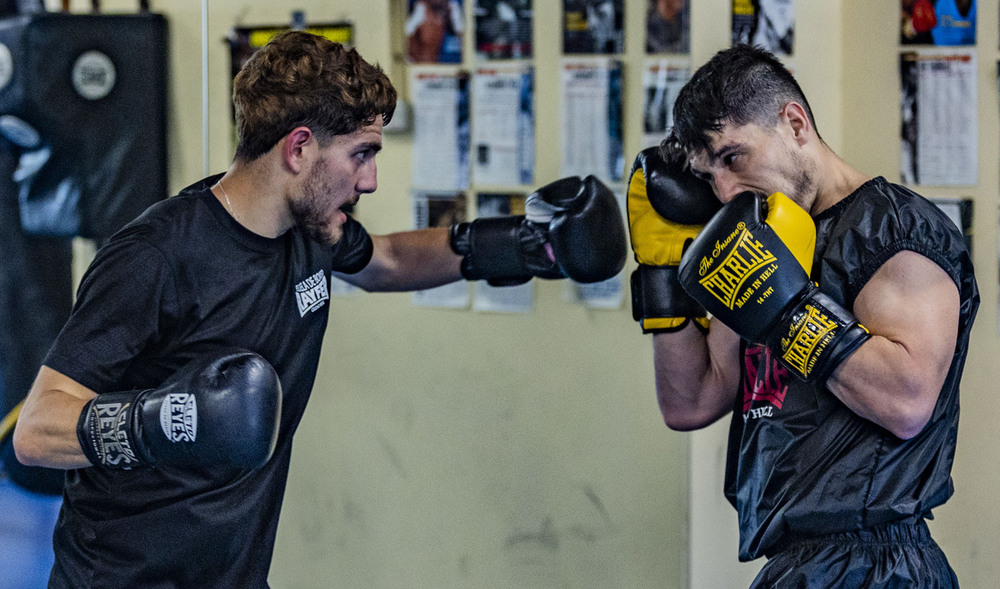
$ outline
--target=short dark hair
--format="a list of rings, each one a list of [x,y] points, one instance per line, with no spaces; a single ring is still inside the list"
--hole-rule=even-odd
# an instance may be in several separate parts
[[[355,51],[321,36],[301,31],[290,31],[278,35],[252,55],[234,78],[233,99],[237,130],[236,160],[250,161],[266,153],[285,135],[298,126],[308,126],[324,144],[335,136],[351,133],[381,116],[384,124],[388,123],[395,109],[397,94],[391,82],[379,66],[368,63]]]
[[[765,127],[773,127],[777,121],[778,112],[787,103],[793,101],[802,105],[814,129],[816,128],[812,112],[803,92],[791,73],[773,54],[759,47],[741,44],[717,53],[705,64],[699,68],[680,92],[674,106],[674,127],[668,142],[674,142],[688,151],[706,149],[710,144],[709,133],[721,130],[724,124],[742,125],[753,122]]]

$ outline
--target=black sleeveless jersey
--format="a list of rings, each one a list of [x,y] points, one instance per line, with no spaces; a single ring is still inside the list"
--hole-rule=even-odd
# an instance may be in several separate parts
[[[817,242],[812,277],[824,292],[850,311],[859,292],[883,263],[902,250],[912,250],[932,260],[947,272],[959,289],[961,305],[957,343],[951,366],[930,421],[921,433],[906,442],[851,411],[827,389],[802,382],[775,361],[766,347],[742,342],[741,388],[731,423],[725,489],[727,498],[737,508],[740,528],[740,559],[746,561],[764,555],[783,538],[853,531],[896,520],[929,515],[931,509],[944,503],[954,492],[950,474],[955,448],[959,411],[959,385],[979,297],[971,260],[963,235],[936,205],[906,188],[876,177],[816,218]]]
[[[68,471],[64,502],[54,534],[55,561],[50,587],[223,587],[244,588],[265,587],[295,432],[312,389],[328,318],[330,270],[351,253],[310,240],[296,227],[271,240],[239,226],[208,189],[219,176],[205,180],[148,209],[100,249],[82,281],[73,313],[43,363],[99,393],[155,387],[190,359],[225,345],[253,350],[268,360],[279,374],[283,392],[279,437],[273,457],[260,469],[146,467],[125,471],[95,467]]]

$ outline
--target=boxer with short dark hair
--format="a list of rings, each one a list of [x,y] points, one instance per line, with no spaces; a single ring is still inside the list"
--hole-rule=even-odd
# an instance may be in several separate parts
[[[958,580],[924,522],[952,493],[951,469],[957,434],[960,380],[980,296],[964,236],[935,205],[905,187],[862,173],[837,156],[821,139],[806,99],[793,77],[772,54],[743,44],[718,53],[697,71],[680,93],[674,107],[675,127],[659,162],[645,154],[637,162],[628,197],[632,246],[643,273],[641,296],[634,296],[634,315],[653,336],[656,393],[665,424],[674,430],[697,430],[731,414],[725,493],[738,512],[741,561],[768,556],[754,587],[954,587]],[[698,213],[709,191],[724,205],[712,217]]]
[[[316,35],[298,31],[281,34],[254,54],[235,78],[233,95],[239,136],[234,161],[225,173],[206,178],[148,209],[102,246],[82,280],[73,312],[50,350],[24,404],[13,438],[18,459],[27,464],[67,469],[65,499],[54,535],[55,561],[49,587],[266,587],[294,435],[313,385],[328,318],[331,272],[368,292],[424,289],[462,279],[514,284],[536,277],[591,282],[616,276],[626,261],[625,226],[610,190],[594,178],[567,178],[549,184],[528,197],[525,215],[374,236],[343,210],[376,189],[375,157],[382,145],[382,129],[393,113],[397,94],[385,74],[354,51]]]

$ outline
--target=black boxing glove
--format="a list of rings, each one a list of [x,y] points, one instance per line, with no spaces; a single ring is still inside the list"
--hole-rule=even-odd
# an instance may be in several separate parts
[[[631,275],[632,310],[634,319],[639,322],[644,333],[680,331],[691,319],[703,331],[709,326],[706,310],[683,289],[678,278],[678,266],[685,249],[721,206],[710,185],[694,176],[680,157],[666,157],[659,146],[641,150],[634,163],[628,186],[627,205],[631,243],[635,258],[640,265]]]
[[[174,466],[223,466],[247,469],[259,468],[269,459],[276,443],[281,409],[281,386],[277,374],[267,361],[252,352],[237,350],[200,357],[188,363],[157,389],[100,394],[86,404],[78,420],[77,433],[84,454],[93,465],[117,469],[127,469],[144,465],[168,464]]]
[[[607,187],[592,175],[582,180],[578,177],[563,178],[541,188],[527,197],[525,205],[526,214],[494,218],[482,218],[452,226],[450,241],[452,250],[463,257],[461,268],[463,277],[469,280],[485,279],[494,286],[506,286],[524,283],[534,277],[550,279],[568,278],[585,284],[610,279],[624,267],[626,252],[624,222],[614,195]]]
[[[822,385],[842,362],[870,337],[868,332],[849,311],[821,291],[810,279],[816,236],[815,224],[809,214],[785,195],[777,192],[768,197],[745,191],[720,210],[692,243],[681,260],[679,274],[683,287],[719,320],[748,341],[766,345],[778,361],[802,380]]]
[[[354,274],[365,268],[372,258],[373,252],[373,243],[371,237],[361,223],[348,214],[347,219],[342,228],[342,237],[333,245],[333,271],[349,274]]]

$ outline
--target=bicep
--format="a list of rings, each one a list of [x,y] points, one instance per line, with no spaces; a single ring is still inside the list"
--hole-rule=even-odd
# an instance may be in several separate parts
[[[383,235],[371,235],[372,243],[372,255],[367,265],[358,272],[350,273],[334,272],[334,276],[366,291],[372,292],[386,290],[384,286],[389,280],[395,264],[392,254],[391,240],[389,236]]]
[[[96,392],[66,375],[48,366],[42,365],[29,393],[29,399],[48,396],[53,394],[62,397],[80,400],[84,402],[88,401],[96,396]]]
[[[827,384],[828,388],[856,413],[878,424],[904,440],[917,434],[929,421],[951,364],[956,345],[959,319],[960,299],[957,286],[947,273],[929,258],[912,251],[901,251],[880,267],[858,294],[853,307],[854,316],[869,330],[872,337],[842,363]]]
[[[955,349],[958,331],[960,300],[957,285],[940,266],[924,256],[909,250],[897,253],[878,270],[860,292],[854,303],[854,314],[873,336],[885,339],[900,347],[911,360],[913,368],[938,381],[938,389],[943,382]]]
[[[54,342],[46,358],[45,363],[98,390],[106,386],[114,386],[130,368],[137,354],[154,342],[166,339],[173,328],[183,328],[177,285],[171,266],[159,250],[139,241],[120,240],[102,248],[84,276],[73,311]],[[186,291],[197,292],[198,284],[189,282]]]
[[[342,279],[367,291],[408,291],[435,287],[461,278],[460,267],[461,257],[453,252],[449,244],[449,227],[436,227],[381,235],[372,235],[373,247],[372,257],[367,266],[355,274],[336,274]]]

